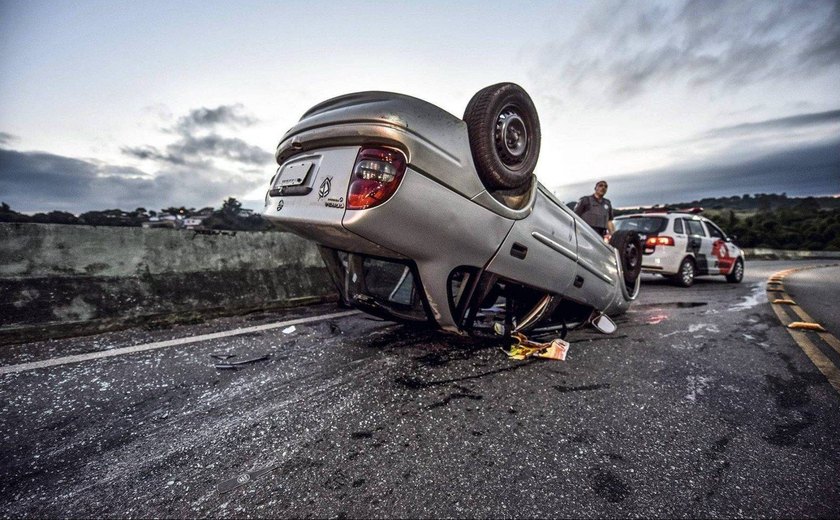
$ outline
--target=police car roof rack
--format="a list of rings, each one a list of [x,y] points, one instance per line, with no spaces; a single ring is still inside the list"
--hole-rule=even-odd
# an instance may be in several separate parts
[[[702,207],[679,208],[672,206],[654,206],[652,207],[643,209],[642,213],[679,213],[698,214],[704,212]]]

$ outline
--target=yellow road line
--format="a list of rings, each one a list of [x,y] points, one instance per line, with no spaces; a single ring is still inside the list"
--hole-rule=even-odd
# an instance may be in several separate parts
[[[822,331],[812,330],[810,334],[815,334],[840,355],[840,341],[836,337],[822,329],[805,310],[793,302],[784,289],[783,280],[787,275],[801,270],[832,266],[837,264],[806,266],[798,268],[789,269],[775,273],[768,279],[766,291],[773,294],[775,300],[768,298],[774,303],[771,307],[782,324],[797,344],[826,378],[835,390],[840,394],[840,370],[811,340],[806,332],[789,328],[792,323],[796,326],[799,322],[795,322],[784,308],[790,308],[802,321],[818,326]]]
[[[817,334],[828,344],[840,355],[840,340],[830,333],[826,332]]]
[[[788,331],[813,363],[823,374],[836,391],[840,393],[840,370],[832,363],[830,359],[823,354],[817,346],[812,343],[805,333],[798,331],[788,329]]]
[[[797,305],[792,305],[791,308],[803,321],[808,322],[816,322],[804,309]]]
[[[792,322],[791,318],[788,315],[783,309],[783,307],[775,305],[771,307],[781,322],[785,327]]]

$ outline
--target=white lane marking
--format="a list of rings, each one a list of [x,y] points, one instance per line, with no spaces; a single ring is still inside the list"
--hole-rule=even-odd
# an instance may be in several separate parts
[[[163,348],[173,346],[199,342],[254,332],[262,331],[337,318],[358,314],[360,311],[353,310],[321,316],[302,318],[281,322],[231,330],[197,336],[182,338],[127,347],[104,351],[68,356],[40,361],[4,366],[0,366],[0,375],[22,372],[42,368],[128,354]]]

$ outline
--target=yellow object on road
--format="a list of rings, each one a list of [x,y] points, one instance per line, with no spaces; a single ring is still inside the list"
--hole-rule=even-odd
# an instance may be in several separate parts
[[[820,324],[811,322],[793,322],[788,324],[788,328],[793,329],[802,329],[823,332],[827,332]]]
[[[511,346],[510,350],[503,350],[511,359],[523,360],[527,358],[533,356],[550,359],[561,360],[565,360],[570,346],[569,343],[561,339],[557,338],[547,343],[541,343],[528,340],[526,336],[522,333],[514,332],[511,336],[514,342]]]

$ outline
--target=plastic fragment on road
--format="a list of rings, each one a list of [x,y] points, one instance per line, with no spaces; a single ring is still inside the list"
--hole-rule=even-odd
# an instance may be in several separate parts
[[[237,476],[222,482],[217,487],[217,492],[220,494],[226,493],[233,490],[258,478],[268,474],[279,466],[272,464],[260,469],[243,473]]]
[[[771,303],[775,304],[779,304],[796,305],[795,301],[794,301],[790,299],[776,299]]]
[[[214,364],[215,369],[232,369],[234,370],[238,368],[243,365],[249,364],[261,361],[264,361],[269,359],[268,355],[261,356],[256,358],[247,359],[239,361],[228,361],[226,360],[236,356],[234,355],[224,355],[226,356],[223,361]],[[211,355],[211,357],[219,358],[219,355]]]
[[[791,329],[796,329],[809,330],[821,332],[827,332],[820,324],[811,322],[792,322],[786,326]]]
[[[511,346],[509,350],[502,349],[508,357],[518,360],[523,360],[532,356],[550,359],[565,361],[570,345],[568,342],[558,338],[546,343],[541,343],[528,340],[526,336],[522,333],[514,332],[511,336],[514,342]]]
[[[293,325],[282,330],[283,333],[286,334],[290,334],[296,331],[296,327]]]

